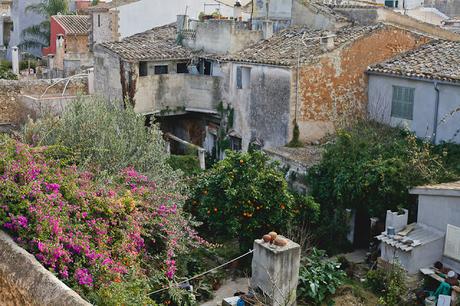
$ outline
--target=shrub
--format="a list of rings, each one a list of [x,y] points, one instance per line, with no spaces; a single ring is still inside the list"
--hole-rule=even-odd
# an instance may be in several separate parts
[[[380,305],[387,305],[391,306],[400,305],[404,298],[404,295],[407,294],[407,288],[405,282],[405,276],[403,269],[397,265],[393,264],[390,269],[380,269],[372,270],[367,273],[366,280],[366,286],[370,289],[376,294],[380,296],[379,301]]]
[[[188,176],[193,176],[198,174],[202,172],[201,167],[200,169],[199,161],[197,156],[187,155],[171,155],[168,159],[168,163],[174,171],[175,170],[179,170],[183,171],[184,174]]]
[[[340,268],[340,264],[327,258],[324,251],[316,249],[313,249],[310,255],[306,257],[305,262],[300,269],[299,282],[297,290],[299,300],[310,304],[319,305],[331,295],[335,293],[338,287],[342,285],[346,274]]]
[[[165,143],[157,126],[153,124],[150,128],[146,128],[144,118],[136,114],[132,108],[125,109],[98,98],[82,98],[75,99],[66,109],[60,118],[50,117],[34,122],[30,121],[24,128],[23,134],[25,142],[36,145],[52,145],[59,144],[70,148],[79,155],[80,164],[90,169],[96,167],[98,173],[114,174],[127,167],[131,167],[153,179],[165,188],[174,187],[177,175],[167,163],[168,154],[165,149]]]
[[[435,182],[450,180],[455,177],[445,169],[442,155],[433,152],[433,146],[429,143],[417,140],[415,136],[402,130],[385,126],[371,122],[362,122],[347,130],[339,131],[334,142],[326,145],[320,164],[313,167],[309,172],[307,180],[313,196],[321,205],[321,219],[330,221],[319,230],[319,239],[326,242],[333,241],[333,245],[323,244],[328,250],[336,247],[333,237],[341,241],[346,241],[345,236],[348,230],[342,225],[346,224],[344,209],[353,208],[372,216],[383,217],[388,209],[406,208],[415,203],[415,198],[409,194],[408,189],[414,186]]]
[[[282,230],[291,218],[292,212],[293,196],[289,193],[287,184],[282,172],[278,170],[277,165],[269,161],[268,157],[260,151],[245,153],[226,151],[226,158],[216,164],[203,175],[198,178],[197,184],[193,188],[193,194],[188,207],[201,221],[205,222],[210,232],[214,235],[226,235],[232,237],[239,237],[241,249],[252,246],[253,239],[257,238],[271,230]]]
[[[44,265],[81,294],[93,298],[99,294],[113,297],[114,301],[130,297],[129,292],[120,292],[124,288],[130,292],[144,292],[149,289],[141,286],[150,276],[160,274],[165,282],[172,280],[176,272],[175,257],[186,252],[191,248],[205,243],[191,227],[187,217],[178,204],[182,196],[158,188],[156,182],[130,168],[122,170],[108,179],[98,180],[92,172],[79,170],[74,166],[69,164],[73,157],[70,151],[57,146],[57,152],[45,147],[33,147],[2,137],[0,149],[0,226],[8,231],[18,243],[30,252]],[[131,284],[119,284],[125,279],[137,278],[140,282]],[[121,304],[134,304],[135,296]],[[132,270],[138,271],[133,275],[128,273]],[[67,151],[70,158],[64,158]]]

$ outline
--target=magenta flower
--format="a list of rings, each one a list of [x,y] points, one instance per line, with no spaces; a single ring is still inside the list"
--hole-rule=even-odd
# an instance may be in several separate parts
[[[84,268],[80,268],[75,271],[75,278],[80,285],[84,285],[91,286],[93,285],[93,279],[88,269]]]

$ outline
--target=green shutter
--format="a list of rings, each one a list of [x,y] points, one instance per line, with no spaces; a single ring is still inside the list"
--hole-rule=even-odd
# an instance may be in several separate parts
[[[393,117],[411,120],[413,119],[413,115],[414,93],[415,89],[413,88],[401,87],[397,86],[393,86],[393,94],[392,103],[391,116]]]

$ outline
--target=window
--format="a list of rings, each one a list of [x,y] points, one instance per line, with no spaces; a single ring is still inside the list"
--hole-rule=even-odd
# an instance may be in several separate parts
[[[247,67],[238,66],[237,69],[236,84],[237,82],[237,89],[244,89],[249,88],[250,84],[250,74],[251,68]]]
[[[168,74],[168,66],[166,65],[158,65],[154,67],[154,73],[155,75]]]
[[[385,6],[390,7],[392,7],[397,8],[398,6],[398,0],[385,0]]]
[[[142,76],[147,76],[148,74],[148,67],[147,62],[139,62],[139,76],[144,77]]]
[[[393,86],[393,94],[392,101],[391,116],[393,117],[411,120],[413,119],[413,113],[414,93],[415,89],[413,88],[401,87],[397,86]]]
[[[101,17],[99,13],[97,17],[98,19],[98,27],[101,27]]]
[[[187,63],[177,63],[177,68],[176,72],[179,73],[188,73],[188,67]]]
[[[230,141],[231,149],[234,151],[241,151],[242,149],[242,142],[241,138],[232,136],[230,136]]]
[[[458,261],[460,260],[460,228],[452,225],[448,223],[447,227],[445,243],[444,250],[444,254],[445,256]]]

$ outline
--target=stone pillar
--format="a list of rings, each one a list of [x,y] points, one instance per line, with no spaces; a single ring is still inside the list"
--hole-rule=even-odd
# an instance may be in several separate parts
[[[198,149],[198,155],[200,167],[203,171],[204,170],[206,169],[205,162],[205,157],[206,151],[203,149]]]
[[[279,306],[285,306],[296,305],[296,290],[298,283],[300,264],[300,260],[301,250],[299,244],[287,239],[287,244],[281,247],[269,243],[265,243],[261,238],[254,241],[254,250],[252,264],[252,276],[250,285],[256,294],[261,294],[266,301],[268,305]]]
[[[19,50],[17,46],[13,46],[15,47],[12,47],[12,65],[13,73],[17,75],[19,75]]]
[[[90,68],[89,70],[88,68],[88,94],[90,94],[90,95],[95,93],[94,86],[94,68]]]

